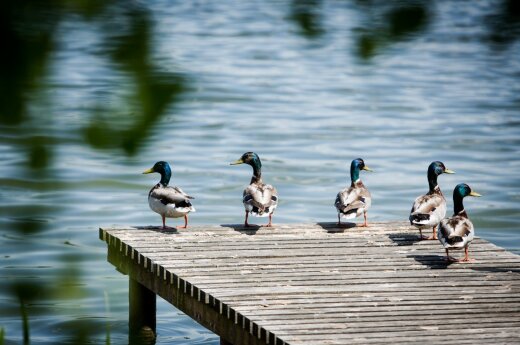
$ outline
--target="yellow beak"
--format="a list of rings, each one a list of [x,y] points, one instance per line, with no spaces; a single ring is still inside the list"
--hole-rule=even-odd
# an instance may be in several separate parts
[[[472,196],[477,197],[481,197],[482,195],[476,192],[471,191],[469,195]]]
[[[370,172],[374,172],[374,170],[373,170],[367,166],[365,165],[362,170],[365,170]]]
[[[154,173],[154,172],[153,168],[151,168],[146,170],[141,174],[145,174]]]
[[[445,169],[444,173],[451,174],[455,174],[455,171],[449,169]]]
[[[242,159],[238,159],[237,161],[230,163],[230,165],[235,165],[242,164],[244,163]]]

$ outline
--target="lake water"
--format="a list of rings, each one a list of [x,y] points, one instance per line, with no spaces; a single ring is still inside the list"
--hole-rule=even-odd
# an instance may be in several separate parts
[[[281,200],[273,223],[336,221],[335,194],[348,183],[350,160],[361,156],[374,171],[361,176],[374,197],[368,220],[406,220],[414,198],[427,191],[426,168],[432,160],[441,160],[457,174],[438,178],[452,210],[451,193],[457,183],[466,182],[484,197],[467,199],[464,203],[479,236],[520,254],[519,222],[520,218],[520,14],[513,2],[404,1],[375,6],[372,1],[311,1],[181,2],[153,1],[83,7],[82,3],[35,11],[47,21],[20,21],[18,30],[50,36],[52,42],[41,56],[29,49],[26,60],[19,59],[14,65],[37,67],[28,75],[13,67],[13,81],[24,75],[21,92],[24,110],[1,118],[0,129],[0,227],[0,326],[4,331],[6,345],[23,342],[22,314],[26,312],[31,344],[80,343],[127,344],[127,279],[106,262],[106,245],[97,238],[99,225],[160,225],[160,217],[148,209],[147,192],[160,176],[140,174],[160,159],[171,162],[174,183],[195,197],[196,212],[190,218],[190,224],[243,223],[242,191],[252,175],[250,167],[228,165],[247,151],[256,151],[262,159],[264,180],[276,186]],[[158,299],[158,344],[219,344],[218,338],[163,301]],[[168,219],[168,225],[182,224],[180,219]]]

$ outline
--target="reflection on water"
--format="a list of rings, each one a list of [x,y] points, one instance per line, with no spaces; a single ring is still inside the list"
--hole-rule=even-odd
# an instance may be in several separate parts
[[[0,261],[0,338],[6,343],[89,343],[127,343],[127,281],[106,262],[105,245],[97,239],[97,226],[115,224],[159,224],[161,219],[147,208],[146,193],[156,181],[139,173],[159,159],[172,162],[174,183],[196,197],[192,224],[230,224],[244,220],[240,196],[251,172],[229,168],[227,163],[246,151],[258,151],[264,165],[264,180],[277,186],[281,198],[276,222],[311,222],[335,220],[334,196],[347,182],[350,159],[360,156],[377,172],[363,177],[373,196],[372,220],[406,220],[413,199],[427,189],[426,168],[432,160],[441,160],[458,173],[438,179],[447,196],[458,182],[467,182],[485,196],[466,205],[480,236],[520,253],[518,233],[520,118],[519,8],[514,0],[471,3],[414,1],[389,2],[268,1],[196,3],[93,1],[5,2],[0,3],[0,34],[10,52],[0,56],[0,154],[4,161],[0,169]],[[218,344],[218,339],[166,304],[158,302],[158,344]]]

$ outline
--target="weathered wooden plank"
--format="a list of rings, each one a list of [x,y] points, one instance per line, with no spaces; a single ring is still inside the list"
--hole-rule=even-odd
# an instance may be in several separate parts
[[[294,337],[299,336],[317,336],[318,339],[320,335],[327,336],[331,329],[343,335],[350,335],[354,334],[358,335],[365,334],[369,336],[374,332],[374,327],[366,326],[368,327],[352,327],[348,324],[335,324],[325,326],[323,325],[316,325],[322,327],[309,327],[305,328],[291,327],[289,330],[284,327],[269,326],[272,331],[280,335],[289,334]],[[462,328],[468,324],[456,323],[458,324],[444,324],[417,326],[399,326],[395,325],[385,326],[377,326],[377,331],[379,335],[395,336],[396,334],[403,335],[414,332],[422,332],[441,333],[447,336]],[[520,327],[520,321],[505,321],[501,324],[495,323],[489,323],[479,319],[478,328],[484,331],[493,332],[504,329],[504,324],[507,324],[507,327]]]
[[[398,332],[367,332],[362,334],[363,338],[367,340],[372,339],[379,339],[384,338],[388,342],[398,342],[407,338],[427,336],[431,339],[439,338],[439,340],[449,338],[466,335],[477,339],[481,338],[504,337],[519,337],[516,327],[501,327],[493,328],[490,333],[490,329],[480,327],[480,325],[473,325],[473,327],[454,329],[448,329],[440,331],[436,330],[404,331]],[[321,332],[314,334],[291,335],[290,331],[286,332],[281,330],[280,333],[287,341],[293,340],[298,341],[307,340],[320,342],[326,339],[335,341],[343,339],[352,339],[352,334],[346,330],[333,334]]]
[[[143,284],[206,326],[224,337],[222,341],[238,344],[321,344],[413,342],[450,343],[436,334],[443,332],[450,341],[458,343],[501,343],[518,342],[520,337],[516,329],[520,324],[520,257],[478,238],[472,243],[471,252],[478,259],[475,263],[446,265],[444,252],[437,241],[418,241],[417,230],[402,222],[374,223],[370,228],[338,228],[334,223],[278,225],[273,229],[259,228],[245,229],[240,226],[204,226],[183,230],[171,229],[164,231],[146,228],[100,229],[100,238],[109,245],[109,260],[121,270],[134,276]],[[471,325],[471,320],[478,321],[478,332],[456,332]]]
[[[422,295],[407,299],[395,297],[393,298],[377,298],[377,296],[369,298],[343,297],[334,297],[324,298],[320,295],[314,297],[300,298],[296,295],[283,297],[273,296],[268,299],[253,299],[253,295],[246,299],[242,298],[237,298],[233,300],[228,299],[222,300],[232,304],[236,307],[243,306],[258,309],[278,307],[282,306],[287,307],[296,308],[311,304],[326,304],[350,306],[357,307],[368,305],[376,306],[393,305],[414,305],[418,306],[425,305],[433,305],[440,307],[445,304],[455,304],[482,303],[498,303],[520,302],[520,296],[514,295],[509,296],[501,294],[493,296],[488,296],[482,293],[481,297],[461,298],[456,295],[439,296],[439,295],[430,296],[422,294]]]
[[[501,313],[490,317],[490,313],[472,313],[468,314],[462,313],[452,313],[444,315],[442,319],[435,315],[429,315],[427,314],[420,318],[409,316],[403,316],[363,318],[352,318],[348,319],[321,315],[315,315],[306,319],[302,318],[298,319],[286,318],[274,319],[270,317],[259,318],[255,317],[251,317],[251,319],[264,327],[274,330],[273,326],[278,326],[289,327],[292,329],[311,329],[324,327],[324,325],[334,327],[362,328],[373,329],[376,327],[388,327],[393,326],[418,328],[429,327],[436,327],[443,326],[447,324],[454,325],[468,325],[468,320],[463,316],[471,316],[471,320],[476,324],[485,323],[506,325],[510,321],[519,322],[518,313]],[[339,326],[334,325],[339,324]]]
[[[153,260],[155,264],[162,266],[167,269],[171,268],[176,269],[189,268],[191,263],[196,267],[206,267],[207,269],[218,268],[224,269],[234,267],[248,269],[252,267],[259,270],[267,270],[273,267],[279,267],[293,269],[297,269],[303,267],[333,269],[337,267],[348,267],[353,270],[360,271],[364,271],[375,268],[382,270],[423,269],[463,269],[480,271],[491,273],[498,271],[510,271],[519,273],[519,262],[516,260],[510,260],[507,258],[483,257],[482,260],[472,264],[459,264],[447,265],[443,256],[427,256],[404,258],[393,258],[386,260],[378,260],[378,258],[364,258],[337,260],[331,257],[303,258],[285,258],[285,263],[282,263],[283,260],[276,258],[253,258],[245,259],[241,262],[233,262],[234,258],[222,260],[202,259],[167,261]]]
[[[202,283],[209,282],[228,282],[238,280],[243,282],[256,281],[267,279],[272,282],[281,281],[297,281],[318,279],[321,280],[347,280],[353,282],[360,281],[377,282],[382,279],[387,282],[392,281],[415,281],[418,279],[425,281],[435,281],[441,278],[457,278],[467,280],[476,279],[490,281],[508,281],[515,282],[520,280],[520,274],[509,274],[489,273],[485,275],[478,271],[458,271],[452,270],[444,272],[442,274],[428,270],[408,270],[394,271],[372,270],[357,272],[352,272],[346,267],[342,267],[336,270],[310,270],[303,268],[300,270],[280,271],[276,270],[261,270],[259,271],[247,270],[236,271],[230,270],[223,271],[219,270],[200,272],[178,272],[177,275],[195,280]]]

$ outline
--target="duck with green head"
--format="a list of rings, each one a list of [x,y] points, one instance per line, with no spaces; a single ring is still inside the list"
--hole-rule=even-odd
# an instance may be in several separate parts
[[[195,212],[195,209],[191,203],[190,199],[195,199],[191,196],[190,196],[177,187],[168,186],[172,174],[170,166],[167,162],[159,161],[151,168],[143,172],[143,174],[158,173],[161,175],[161,179],[150,191],[148,195],[148,200],[150,208],[155,212],[161,215],[162,219],[163,229],[166,229],[165,217],[174,218],[184,217],[185,225],[178,228],[188,228],[188,213]]]
[[[334,204],[338,213],[338,225],[341,225],[341,218],[350,219],[364,215],[364,222],[361,226],[366,227],[368,226],[367,219],[367,212],[371,205],[371,195],[367,188],[364,185],[360,178],[360,170],[370,171],[374,171],[367,166],[366,167],[364,160],[358,157],[351,162],[350,171],[351,182],[350,186],[345,188],[338,193]]]
[[[453,192],[454,214],[451,218],[444,219],[441,221],[437,232],[439,240],[445,249],[447,257],[447,261],[452,262],[467,262],[471,261],[469,254],[469,245],[474,237],[474,227],[465,210],[463,204],[463,198],[467,196],[480,197],[481,195],[475,192],[465,183],[461,183],[456,186]],[[465,251],[464,259],[458,260],[449,255],[449,250],[454,249],[462,249],[463,247]]]
[[[262,166],[259,156],[253,152],[246,152],[236,161],[229,165],[248,164],[253,168],[253,175],[249,184],[245,189],[243,193],[243,202],[245,209],[245,219],[244,226],[247,227],[251,226],[248,222],[248,218],[249,214],[259,217],[269,217],[269,221],[266,227],[272,227],[272,216],[278,204],[278,195],[276,189],[271,185],[263,183],[261,170]]]
[[[436,227],[445,216],[446,214],[446,201],[437,182],[438,176],[444,173],[450,174],[454,174],[455,172],[446,168],[442,162],[438,161],[434,161],[428,166],[427,175],[429,186],[429,190],[427,193],[416,198],[410,212],[409,220],[411,225],[413,225],[419,229],[421,239],[426,239],[430,240],[437,239]],[[422,229],[433,228],[432,237],[426,237],[422,235]]]

